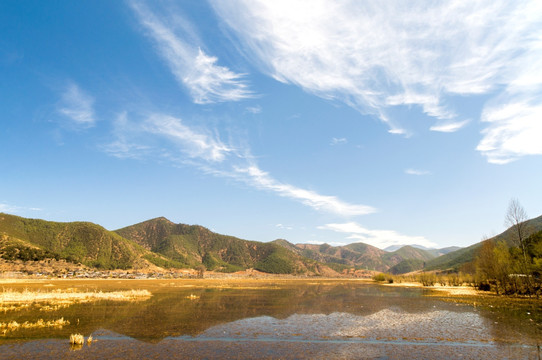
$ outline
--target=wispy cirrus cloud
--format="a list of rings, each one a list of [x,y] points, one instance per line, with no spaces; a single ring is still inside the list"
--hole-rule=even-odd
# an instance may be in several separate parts
[[[431,172],[426,170],[415,169],[409,168],[409,169],[404,170],[405,174],[419,176],[427,175],[431,175]]]
[[[467,120],[462,120],[464,121],[450,122],[442,122],[432,126],[430,128],[431,131],[440,132],[450,133],[455,132],[461,129],[466,125],[467,125],[469,121]]]
[[[12,205],[7,203],[0,203],[0,212],[13,214],[17,214],[22,212],[33,211],[42,211],[42,209],[34,207],[30,208],[19,206]]]
[[[322,195],[314,191],[300,188],[292,185],[283,183],[270,176],[267,172],[262,171],[257,165],[253,164],[247,167],[234,167],[235,174],[244,175],[241,179],[257,188],[274,192],[281,196],[300,201],[302,203],[315,209],[344,216],[351,216],[364,215],[376,212],[376,209],[370,206],[353,204],[348,203],[341,200],[334,196]]]
[[[275,225],[276,228],[288,230],[292,230],[293,228],[292,226],[284,225],[280,223]]]
[[[377,210],[371,206],[348,203],[334,196],[322,195],[315,191],[301,188],[279,181],[260,168],[248,149],[224,143],[217,134],[201,128],[197,129],[186,124],[180,119],[172,116],[156,113],[151,114],[138,121],[128,121],[127,114],[123,113],[118,118],[115,126],[114,139],[108,144],[102,146],[102,150],[115,157],[140,159],[151,157],[158,157],[174,164],[188,164],[215,176],[231,178],[258,189],[275,193],[280,196],[297,201],[316,210],[347,217],[372,213]]]
[[[487,128],[483,130],[484,137],[477,147],[477,150],[487,157],[488,161],[495,164],[506,164],[519,158],[526,155],[542,155],[542,141],[539,140],[542,133],[542,101],[542,95],[537,98],[525,101],[525,100],[508,101],[503,104],[495,104],[487,107],[482,115],[482,121],[488,124]]]
[[[164,15],[155,13],[142,1],[131,1],[130,4],[140,22],[146,30],[148,35],[154,42],[159,53],[166,62],[178,82],[188,89],[195,103],[202,104],[230,101],[237,101],[254,97],[245,79],[245,75],[236,73],[224,66],[218,65],[218,58],[207,54],[201,48],[201,44],[188,22],[181,14],[177,13]]]
[[[401,118],[391,116],[390,108],[415,106],[437,120],[431,131],[454,132],[465,126],[467,122],[459,113],[462,108],[453,106],[449,99],[486,95],[490,99],[484,106],[481,121],[487,126],[477,149],[493,163],[506,163],[525,155],[542,153],[540,142],[531,135],[534,131],[540,132],[536,117],[541,118],[540,100],[542,91],[542,3],[534,1],[483,1],[475,2],[453,1],[442,2],[410,1],[362,2],[353,0],[337,2],[318,0],[308,2],[292,0],[263,1],[251,0],[224,1],[212,0],[216,12],[228,25],[243,44],[249,58],[259,65],[262,70],[279,81],[294,84],[322,98],[341,101],[364,113],[374,114],[388,125],[392,134],[411,135],[407,125]],[[505,118],[499,114],[500,110],[515,111]]]
[[[392,230],[371,230],[363,227],[355,222],[350,222],[346,223],[332,223],[317,227],[321,230],[328,230],[341,233],[349,234],[346,238],[350,240],[354,240],[369,244],[383,249],[392,245],[421,245],[430,248],[434,247],[437,245],[422,236],[412,236],[404,235]]]
[[[96,121],[94,111],[94,98],[85,92],[75,83],[71,82],[68,85],[65,90],[61,95],[61,99],[58,105],[57,111],[69,120],[69,126],[76,128],[89,128],[94,126]]]
[[[348,142],[349,141],[345,138],[337,138],[333,137],[331,140],[330,145],[334,146],[335,145],[347,144]]]
[[[262,107],[258,105],[256,106],[248,107],[246,108],[246,112],[254,114],[260,114],[262,111]]]

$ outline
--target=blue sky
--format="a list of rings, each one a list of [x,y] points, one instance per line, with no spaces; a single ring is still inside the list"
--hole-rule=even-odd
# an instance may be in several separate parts
[[[94,1],[0,1],[0,154],[2,161],[0,211],[55,221],[91,220],[112,230],[161,215],[177,222],[203,225],[215,231],[247,239],[265,241],[284,238],[294,243],[327,243],[338,245],[360,241],[383,248],[395,244],[417,244],[436,247],[472,244],[504,230],[503,220],[509,200],[517,197],[531,217],[542,215],[542,5],[536,1],[425,2],[297,1]]]

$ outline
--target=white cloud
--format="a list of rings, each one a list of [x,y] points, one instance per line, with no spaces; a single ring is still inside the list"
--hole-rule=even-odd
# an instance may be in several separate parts
[[[274,226],[280,229],[291,230],[294,228],[291,226],[284,225],[280,223],[278,224],[277,224]]]
[[[12,214],[17,214],[22,212],[31,211],[33,212],[38,211],[42,211],[42,209],[33,207],[32,208],[28,208],[24,207],[11,205],[6,203],[0,203],[0,212]]]
[[[432,173],[429,171],[425,170],[411,169],[411,168],[405,170],[405,174],[412,175],[420,176],[425,175],[429,175]]]
[[[542,135],[542,105],[541,105],[542,96],[535,102],[510,101],[501,105],[496,105],[486,108],[482,116],[482,120],[490,125],[483,131],[484,137],[477,147],[477,150],[487,157],[488,161],[495,164],[505,164],[515,160],[520,157],[526,155],[542,155],[542,142],[540,139]]]
[[[142,2],[134,1],[130,3],[140,22],[145,28],[150,38],[154,39],[160,55],[164,58],[177,80],[188,89],[195,103],[202,104],[230,101],[237,101],[255,96],[249,89],[244,79],[245,75],[236,73],[225,67],[217,64],[218,59],[205,53],[196,43],[198,42],[187,20],[177,13],[160,16],[154,13]]]
[[[261,106],[257,105],[257,106],[248,107],[247,106],[246,111],[253,114],[258,114],[262,112],[262,110]]]
[[[128,121],[127,114],[123,113],[117,119],[115,124],[114,139],[109,144],[102,146],[102,150],[111,155],[120,158],[133,158],[158,157],[174,163],[188,164],[194,166],[207,173],[217,176],[232,178],[261,190],[270,191],[282,196],[299,202],[316,210],[327,212],[343,216],[352,216],[368,214],[377,211],[373,207],[345,202],[334,196],[322,195],[314,191],[301,188],[278,181],[266,172],[260,169],[247,148],[236,147],[221,141],[218,134],[188,126],[180,119],[167,115],[155,113],[148,116],[138,122]],[[169,146],[163,139],[168,139],[173,146]]]
[[[444,122],[430,127],[431,132],[432,131],[450,133],[455,132],[459,130],[465,126],[469,121],[467,120],[463,120],[465,121],[453,122]]]
[[[281,196],[297,200],[306,205],[316,209],[344,216],[349,216],[364,215],[376,212],[375,208],[364,205],[350,204],[342,201],[334,196],[322,195],[310,190],[299,188],[289,184],[285,184],[278,181],[273,178],[267,173],[263,171],[256,165],[251,165],[243,168],[236,166],[235,171],[240,174],[244,175],[244,181],[258,188],[275,192]]]
[[[345,138],[337,138],[333,137],[330,143],[330,145],[334,146],[335,145],[345,144],[349,141]]]
[[[18,207],[14,206],[4,203],[0,203],[0,212],[9,213],[16,213],[21,209]]]
[[[437,245],[421,236],[412,236],[404,235],[392,230],[373,230],[367,229],[354,222],[350,222],[348,223],[333,223],[317,227],[321,230],[328,230],[348,234],[347,239],[356,240],[383,249],[392,245],[421,245],[429,248],[433,248]]]
[[[94,98],[85,93],[76,83],[70,83],[64,92],[61,96],[61,100],[58,108],[58,112],[70,120],[71,125],[77,128],[88,128],[94,126],[95,120],[93,105],[94,105]]]
[[[217,138],[205,133],[202,131],[198,132],[183,124],[180,119],[165,115],[159,114],[152,114],[146,121],[144,125],[144,130],[149,133],[164,136],[170,139],[178,145],[180,149],[184,152],[191,158],[196,158],[211,162],[221,162],[234,150],[227,146]]]
[[[221,1],[213,0],[214,9],[241,41],[249,56],[264,71],[279,81],[294,84],[322,98],[339,100],[362,112],[375,115],[388,125],[392,134],[410,135],[403,119],[391,118],[389,108],[400,106],[418,106],[425,114],[436,119],[438,123],[430,128],[434,131],[454,132],[467,123],[448,101],[449,97],[483,95],[501,99],[503,107],[510,109],[542,94],[542,3],[535,1],[449,1],[443,2],[405,1],[364,2],[353,0],[334,2],[319,0],[310,1],[292,0],[259,1],[254,0]],[[539,130],[533,119],[541,117],[540,107],[532,103],[504,120],[489,123],[478,148],[493,163],[505,163],[527,154],[540,154],[539,141],[527,135],[528,130]],[[495,107],[490,100],[484,111],[486,122]],[[530,142],[518,145],[519,140]]]

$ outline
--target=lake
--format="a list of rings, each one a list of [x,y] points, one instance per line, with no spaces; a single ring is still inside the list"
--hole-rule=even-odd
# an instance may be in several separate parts
[[[53,280],[30,283],[3,284],[3,288],[49,291],[55,289],[104,290],[148,289],[153,295],[150,299],[132,302],[99,301],[46,308],[34,305],[19,309],[0,311],[0,322],[51,321],[62,318],[70,322],[62,328],[20,329],[6,332],[0,339],[0,359],[184,359],[394,359],[449,359],[454,358],[477,359],[541,359],[542,329],[540,323],[539,305],[529,307],[517,306],[509,311],[471,299],[464,301],[436,296],[428,289],[384,286],[368,282],[341,280],[147,280]],[[71,347],[67,341],[76,332],[98,340],[78,348]]]

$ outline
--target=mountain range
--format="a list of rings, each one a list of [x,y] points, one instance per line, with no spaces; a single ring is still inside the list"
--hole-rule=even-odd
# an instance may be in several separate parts
[[[428,249],[417,246],[404,246],[386,251],[364,243],[355,243],[343,246],[304,244],[293,244],[283,239],[267,242],[250,241],[215,233],[202,226],[196,225],[176,224],[163,217],[153,219],[112,231],[90,222],[69,222],[65,223],[26,218],[0,213],[0,257],[7,261],[25,260],[62,259],[101,269],[148,269],[195,268],[203,266],[208,270],[232,272],[248,269],[255,269],[267,273],[320,275],[331,276],[348,269],[376,270],[398,274],[422,269],[433,270],[457,270],[473,260],[481,242],[465,248]],[[530,226],[538,231],[542,229],[542,216],[528,221]],[[492,239],[511,242],[510,229]]]

